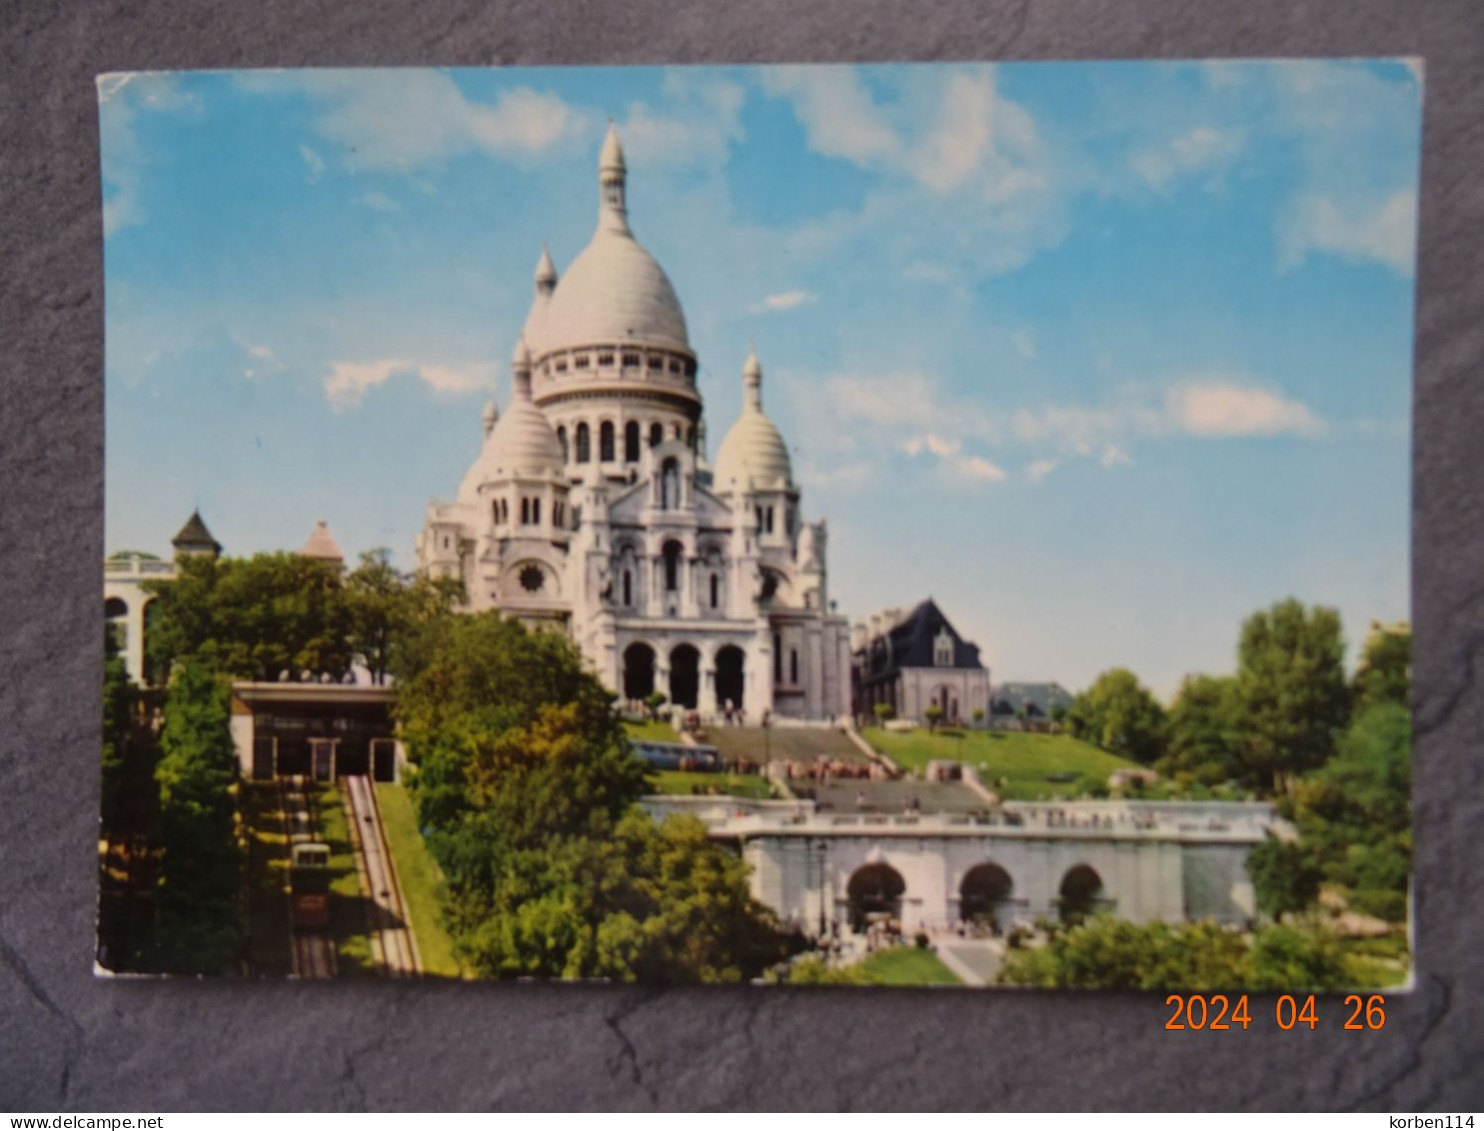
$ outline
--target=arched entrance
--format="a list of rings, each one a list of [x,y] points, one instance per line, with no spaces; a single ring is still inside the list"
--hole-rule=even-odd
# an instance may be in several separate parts
[[[740,647],[729,645],[718,650],[716,657],[716,672],[715,681],[717,705],[724,708],[729,701],[733,709],[741,709],[744,705],[745,675],[745,654]]]
[[[900,921],[905,882],[897,871],[883,861],[864,865],[853,873],[847,885],[850,927],[858,933],[875,922],[886,920]]]
[[[129,606],[122,598],[110,597],[105,600],[105,616],[106,630],[118,652],[122,655],[128,649],[128,624]]]
[[[1059,889],[1060,918],[1063,922],[1076,924],[1083,921],[1108,902],[1103,896],[1103,883],[1097,872],[1088,865],[1079,864],[1066,871]]]
[[[960,887],[960,916],[966,922],[997,930],[1003,929],[1004,924],[999,921],[1003,906],[1011,897],[1014,883],[1008,873],[999,865],[985,861],[966,872]]]
[[[626,700],[643,701],[655,690],[654,677],[655,651],[647,644],[637,641],[626,648],[624,654],[624,670],[623,693]]]
[[[699,682],[699,651],[689,644],[680,644],[673,649],[670,656],[670,697],[672,704],[694,711],[698,704]]]

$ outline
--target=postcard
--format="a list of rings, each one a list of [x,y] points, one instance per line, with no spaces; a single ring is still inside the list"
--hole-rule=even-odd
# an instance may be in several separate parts
[[[1185,991],[1240,1020],[1248,992],[1397,991],[1411,979],[1409,504],[1412,344],[1422,73],[1410,59],[738,67],[329,70],[110,74],[100,77],[106,329],[105,696],[97,970],[113,974],[802,985],[1097,988]]]

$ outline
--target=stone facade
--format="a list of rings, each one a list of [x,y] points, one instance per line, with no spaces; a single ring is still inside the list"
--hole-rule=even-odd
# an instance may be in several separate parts
[[[744,411],[724,440],[714,467],[707,461],[702,399],[696,385],[697,360],[678,299],[662,269],[633,236],[626,217],[626,164],[611,128],[599,161],[599,223],[590,243],[562,277],[545,250],[537,264],[534,299],[513,359],[513,397],[503,415],[491,403],[484,415],[485,440],[454,501],[432,503],[417,548],[419,569],[463,580],[469,610],[495,609],[528,625],[568,633],[598,676],[626,700],[639,701],[657,689],[676,706],[714,716],[730,705],[756,722],[764,711],[802,719],[832,718],[850,710],[847,621],[834,613],[827,591],[827,526],[805,521],[787,447],[762,408],[762,367],[753,353],[743,368]]]
[[[852,644],[853,709],[858,717],[870,720],[878,703],[892,707],[895,719],[923,721],[930,705],[941,709],[943,722],[960,725],[973,719],[975,710],[988,713],[990,698],[990,673],[980,662],[978,646],[963,639],[930,597],[909,611],[887,608],[854,629]]]
[[[970,919],[991,915],[998,930],[1064,914],[1076,903],[1083,912],[1105,910],[1131,922],[1181,922],[1209,918],[1228,925],[1243,925],[1256,917],[1255,893],[1244,866],[1253,845],[1286,828],[1266,803],[1011,802],[979,814],[852,814],[817,809],[808,801],[743,803],[733,799],[651,798],[644,804],[657,815],[684,811],[702,818],[714,838],[739,843],[750,868],[753,895],[812,936],[859,928],[861,916],[887,914],[906,932],[949,930]]]

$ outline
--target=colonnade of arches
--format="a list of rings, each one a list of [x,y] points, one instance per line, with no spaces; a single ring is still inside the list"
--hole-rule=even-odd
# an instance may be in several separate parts
[[[622,431],[613,419],[601,419],[597,421],[581,420],[570,426],[566,423],[559,425],[555,431],[567,464],[612,463],[635,465],[643,461],[643,446],[656,447],[667,439],[682,440],[694,450],[696,445],[697,425],[674,422],[628,420],[622,426]]]
[[[907,897],[907,885],[900,872],[884,861],[871,861],[853,871],[846,888],[849,926],[857,933],[878,922],[901,921],[903,900]],[[1008,925],[1007,912],[1028,901],[1018,898],[1012,877],[1001,865],[986,860],[967,870],[959,885],[959,920],[982,928],[1002,930]],[[1078,923],[1112,902],[1106,898],[1102,879],[1093,867],[1079,863],[1065,870],[1059,885],[1054,909],[1063,922]]]
[[[677,643],[663,657],[647,642],[633,642],[623,651],[622,692],[626,700],[643,701],[656,690],[665,694],[672,705],[689,710],[699,709],[704,685],[709,679],[712,702],[719,707],[730,703],[733,708],[743,708],[746,688],[746,654],[742,647],[728,644],[716,650],[711,668],[704,668],[701,650],[689,643]]]

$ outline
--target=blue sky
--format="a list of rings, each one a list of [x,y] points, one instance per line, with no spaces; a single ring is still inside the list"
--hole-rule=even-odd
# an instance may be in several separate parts
[[[1078,689],[1111,665],[1128,665],[1165,696],[1186,672],[1231,670],[1240,619],[1286,595],[1339,607],[1353,645],[1371,620],[1408,616],[1411,340],[1421,88],[1419,68],[1404,61],[827,67],[316,71],[146,74],[100,78],[106,278],[107,546],[162,552],[194,505],[232,554],[299,546],[323,516],[349,555],[386,545],[406,568],[429,499],[451,496],[478,447],[485,398],[509,399],[508,366],[543,240],[562,270],[586,244],[595,223],[597,146],[612,115],[628,152],[630,220],[677,285],[697,352],[713,455],[741,406],[740,369],[751,341],[765,365],[764,403],[792,447],[807,516],[829,518],[832,595],[852,618],[933,595],[1002,679],[1055,679]]]

